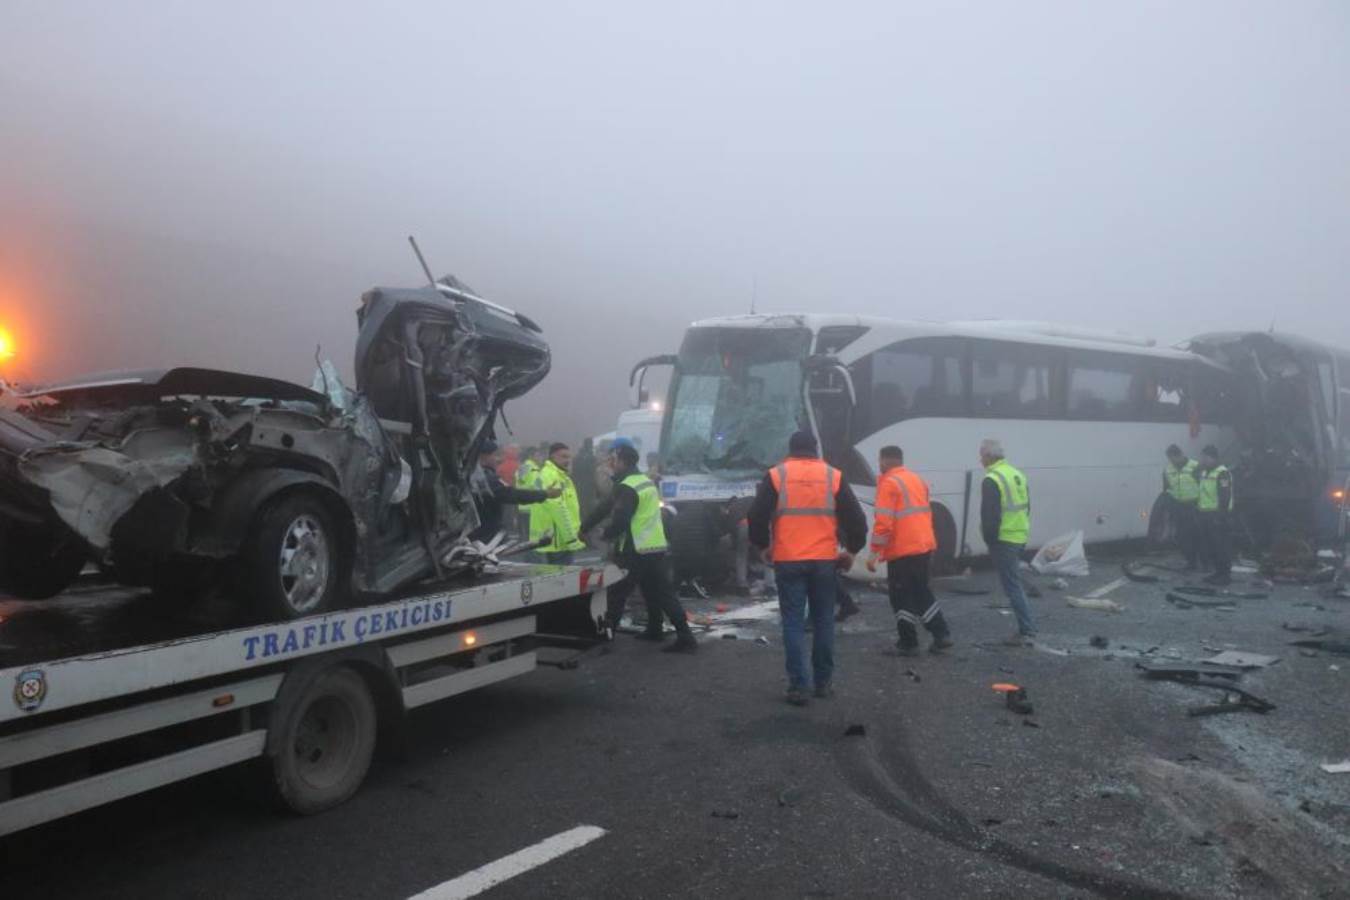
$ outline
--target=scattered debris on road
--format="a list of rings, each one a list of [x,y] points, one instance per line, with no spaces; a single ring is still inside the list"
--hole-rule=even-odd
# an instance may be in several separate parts
[[[844,735],[846,737],[862,737],[866,735],[866,729],[864,725],[860,724],[851,724],[846,729]]]
[[[1234,667],[1243,669],[1267,667],[1279,661],[1279,657],[1240,651],[1228,650],[1201,661],[1205,664]]]
[[[1320,768],[1324,771],[1331,774],[1350,774],[1350,759],[1337,763],[1327,763],[1321,764]]]
[[[1337,655],[1350,656],[1350,641],[1336,640],[1305,639],[1291,642],[1291,646],[1306,647]]]
[[[1114,601],[1104,598],[1094,598],[1069,596],[1065,598],[1068,606],[1075,608],[1114,613],[1124,612],[1124,607]]]

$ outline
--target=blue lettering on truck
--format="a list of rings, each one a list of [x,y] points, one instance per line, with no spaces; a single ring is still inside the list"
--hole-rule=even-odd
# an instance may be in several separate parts
[[[425,601],[393,611],[360,614],[352,618],[335,619],[296,627],[278,626],[272,630],[242,638],[242,649],[245,661],[292,655],[315,648],[341,645],[349,642],[348,634],[356,644],[381,634],[386,635],[447,620],[450,616],[451,601],[445,598]]]

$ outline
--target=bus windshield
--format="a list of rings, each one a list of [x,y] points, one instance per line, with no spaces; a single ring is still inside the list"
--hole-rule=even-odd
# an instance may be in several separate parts
[[[805,328],[696,328],[688,331],[680,351],[672,385],[663,448],[663,470],[672,474],[713,472],[726,476],[765,469],[783,459],[790,435],[799,428],[802,417],[802,361],[809,350],[811,335]]]

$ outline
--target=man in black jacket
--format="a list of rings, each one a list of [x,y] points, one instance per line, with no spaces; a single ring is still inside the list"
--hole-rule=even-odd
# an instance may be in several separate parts
[[[667,549],[655,484],[638,470],[639,455],[635,447],[624,438],[619,438],[609,452],[613,468],[613,491],[582,522],[579,532],[583,537],[608,517],[609,523],[602,533],[603,539],[612,542],[614,563],[627,571],[628,576],[608,588],[608,622],[616,630],[634,586],[640,588],[647,605],[647,624],[640,638],[659,642],[664,636],[662,621],[663,614],[673,623],[677,636],[677,641],[663,652],[691,653],[697,651],[697,642],[689,627],[686,614],[673,588],[667,558]],[[645,537],[646,546],[636,546],[634,532]]]
[[[470,535],[470,539],[487,543],[502,530],[505,505],[528,505],[541,502],[561,495],[561,489],[556,487],[546,490],[521,489],[506,485],[497,473],[496,468],[500,461],[499,447],[494,440],[486,439],[480,450],[480,470],[474,484],[474,494],[479,513],[480,525]]]

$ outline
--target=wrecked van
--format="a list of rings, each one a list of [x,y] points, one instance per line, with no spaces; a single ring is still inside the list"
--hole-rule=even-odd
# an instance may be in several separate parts
[[[260,376],[197,368],[124,372],[72,380],[23,393],[0,410],[0,591],[25,598],[48,598],[64,589],[91,563],[116,582],[187,597],[222,585],[252,599],[264,619],[290,619],[338,607],[349,594],[386,595],[410,583],[486,565],[492,550],[467,538],[479,523],[475,500],[480,445],[491,433],[504,403],[527,392],[549,372],[551,354],[538,326],[525,316],[482,299],[450,275],[423,289],[372,289],[361,298],[355,359],[356,390],[342,385],[332,364],[321,364],[312,389]]]

